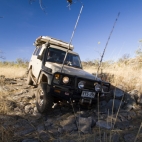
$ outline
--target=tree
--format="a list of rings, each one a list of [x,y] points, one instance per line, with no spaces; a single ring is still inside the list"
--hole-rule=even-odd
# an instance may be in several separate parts
[[[129,54],[125,54],[117,61],[122,62],[124,62],[128,60],[130,57],[130,55]]]
[[[0,55],[0,59],[5,59],[4,56],[1,55],[2,53],[2,51],[0,51]]]
[[[2,53],[2,51],[0,51],[0,59],[4,59],[5,58],[1,55]],[[3,18],[1,15],[0,18]]]
[[[42,0],[38,0],[39,2],[39,4],[42,10],[46,10],[45,9],[42,3]],[[68,7],[69,6],[73,3],[73,0],[65,0],[69,3]],[[36,1],[37,0],[29,0],[29,2],[30,4]]]
[[[43,5],[42,0],[38,0],[39,2],[40,7],[45,13],[46,14],[47,14],[45,10],[45,6]],[[67,8],[68,6],[69,8],[70,10],[70,6],[73,4],[73,0],[66,0],[68,4]],[[36,2],[36,0],[29,0],[29,3],[32,4],[34,2]],[[82,5],[82,2],[80,0],[81,3]],[[79,0],[78,0],[78,1],[79,1]]]
[[[141,40],[138,41],[141,42],[142,42],[142,38]]]
[[[135,51],[137,57],[142,57],[142,49],[140,48]]]
[[[136,49],[135,53],[137,57],[142,57],[142,48],[141,50],[142,43],[142,39],[138,41],[141,43],[141,44],[137,50]]]

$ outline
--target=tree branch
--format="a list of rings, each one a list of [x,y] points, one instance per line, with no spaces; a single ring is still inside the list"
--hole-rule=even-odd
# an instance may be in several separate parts
[[[1,55],[0,55],[0,59],[5,59],[5,57]],[[0,54],[4,53],[1,51],[0,51]]]
[[[39,3],[40,7],[45,14],[47,14],[47,12],[45,10],[45,6],[43,6],[42,1],[43,0],[39,0]]]
[[[45,11],[45,6],[43,6],[42,1],[43,0],[39,0],[39,4],[42,11],[46,14],[48,13]],[[30,5],[31,4],[37,0],[29,0]]]
[[[39,4],[41,9],[42,9],[43,13],[44,11],[46,15],[48,13],[45,11],[45,7],[42,3],[42,0],[39,0]],[[69,3],[67,7],[68,7],[71,8],[69,7],[73,4],[73,0],[65,0]],[[29,0],[30,5],[31,4],[37,0]],[[78,0],[78,1],[79,1],[80,0]],[[82,2],[81,1],[81,3],[82,3]]]

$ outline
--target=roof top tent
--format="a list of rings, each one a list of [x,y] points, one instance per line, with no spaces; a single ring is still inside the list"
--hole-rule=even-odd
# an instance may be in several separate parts
[[[35,46],[38,46],[42,44],[48,43],[62,47],[68,49],[68,47],[70,51],[71,49],[71,52],[74,48],[73,45],[70,44],[60,40],[47,36],[41,36],[37,38],[34,43]]]

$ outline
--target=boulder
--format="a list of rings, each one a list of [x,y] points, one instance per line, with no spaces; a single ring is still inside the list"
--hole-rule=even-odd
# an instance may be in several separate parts
[[[99,128],[111,129],[112,127],[110,122],[107,122],[103,120],[99,120],[96,122],[96,126],[101,127]]]
[[[113,94],[114,92],[115,98],[116,99],[117,99],[121,100],[122,98],[122,96],[123,98],[125,94],[124,91],[118,88],[115,88]]]
[[[95,123],[93,119],[92,118],[92,117],[85,118],[83,117],[78,117],[78,128],[81,132],[86,133],[90,133],[91,131],[91,127],[94,126]]]
[[[116,100],[111,99],[107,104],[106,106],[107,110],[109,110],[110,115],[112,113],[112,109],[115,114],[118,110],[119,112],[119,108],[121,108],[125,105],[124,104],[122,101],[118,100],[114,99]]]
[[[128,133],[130,134],[125,134],[124,137],[125,142],[134,142],[136,136],[134,134]]]

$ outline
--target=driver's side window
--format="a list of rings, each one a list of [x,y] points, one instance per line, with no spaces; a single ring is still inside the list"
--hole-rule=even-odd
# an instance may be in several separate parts
[[[48,49],[46,57],[47,57],[47,61],[53,61],[53,51],[52,51],[49,49]]]
[[[47,61],[55,62],[56,61],[58,57],[57,56],[57,52],[54,50],[50,48],[49,48],[47,52]]]

